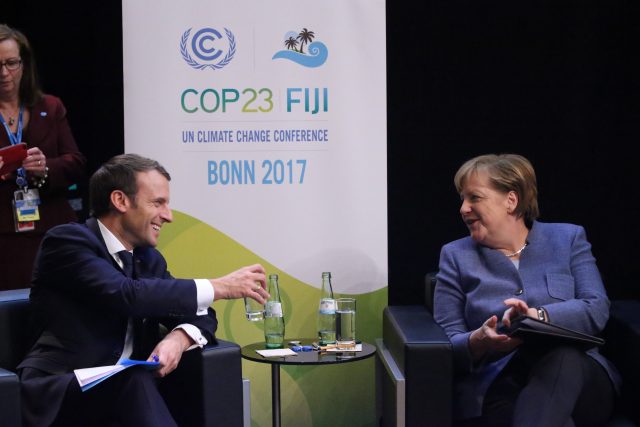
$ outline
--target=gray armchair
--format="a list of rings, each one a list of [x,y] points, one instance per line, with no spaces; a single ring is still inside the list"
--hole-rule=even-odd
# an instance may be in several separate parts
[[[199,351],[186,352],[178,368],[161,382],[161,390],[174,417],[180,426],[192,427],[213,426],[243,426],[243,420],[246,415],[243,403],[243,393],[247,393],[247,383],[242,380],[240,348],[236,343],[218,340]],[[33,342],[29,332],[29,289],[21,289],[0,292],[0,416],[4,427],[21,427],[19,384],[15,369]]]
[[[452,424],[453,374],[452,351],[448,337],[434,320],[432,315],[435,274],[430,272],[425,279],[425,296],[424,305],[401,306],[387,306],[383,313],[383,339],[378,341],[378,361],[381,401],[381,426],[429,426],[446,427]],[[602,350],[605,355],[616,364],[623,377],[623,386],[614,417],[608,427],[640,426],[640,407],[636,404],[640,389],[640,300],[612,301],[609,322],[604,332],[606,343]]]

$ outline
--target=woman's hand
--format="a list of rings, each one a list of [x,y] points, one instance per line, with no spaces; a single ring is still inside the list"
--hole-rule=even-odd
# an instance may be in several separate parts
[[[506,300],[505,299],[504,304],[510,307],[504,312],[502,319],[502,323],[507,327],[511,327],[511,319],[523,315],[537,319],[537,308],[529,308],[527,304],[523,301],[519,299],[514,298],[510,298]]]
[[[492,353],[496,352],[503,353],[507,353],[511,351],[516,347],[521,344],[521,339],[513,338],[497,332],[498,317],[493,315],[479,328],[473,331],[469,339],[469,344],[471,355],[474,360],[480,359],[488,353]]]
[[[474,360],[478,360],[490,352],[495,352],[508,353],[521,344],[521,340],[517,338],[512,338],[506,335],[497,333],[498,319],[495,315],[489,318],[483,325],[472,333],[470,337],[469,344],[471,353]],[[502,323],[507,327],[511,327],[511,320],[520,315],[526,315],[530,317],[537,318],[537,308],[529,308],[525,301],[511,297],[503,302],[508,306],[502,317]]]
[[[46,167],[47,161],[46,157],[42,151],[38,147],[34,147],[27,150],[27,157],[23,160],[22,167],[28,172],[34,175],[39,177],[43,177],[46,173]]]

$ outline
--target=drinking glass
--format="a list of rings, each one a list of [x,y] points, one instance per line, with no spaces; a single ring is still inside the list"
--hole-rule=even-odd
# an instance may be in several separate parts
[[[340,298],[336,300],[336,340],[338,349],[347,349],[355,347],[356,340],[355,333],[356,300],[353,298]]]
[[[259,303],[253,299],[248,297],[244,297],[245,312],[247,320],[252,321],[262,321],[264,317],[264,306]]]

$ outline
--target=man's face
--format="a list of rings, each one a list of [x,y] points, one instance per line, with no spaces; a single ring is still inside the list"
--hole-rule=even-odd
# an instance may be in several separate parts
[[[161,174],[154,170],[137,173],[136,177],[138,189],[135,199],[130,199],[130,205],[122,218],[123,237],[131,247],[157,246],[160,230],[165,222],[172,222],[172,215],[169,205],[169,181]]]

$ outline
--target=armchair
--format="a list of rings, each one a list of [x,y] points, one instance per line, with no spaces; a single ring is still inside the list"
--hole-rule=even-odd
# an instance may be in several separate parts
[[[383,339],[377,341],[379,378],[382,397],[381,412],[381,426],[450,426],[452,422],[453,376],[452,349],[446,334],[433,319],[433,294],[436,282],[434,272],[425,276],[425,305],[399,306],[387,306],[383,312]],[[608,427],[640,426],[640,409],[633,399],[640,391],[640,370],[638,366],[640,357],[640,301],[620,301],[612,301],[609,322],[604,332],[606,343],[602,351],[608,358],[614,362],[622,374],[624,383],[614,416]]]
[[[175,419],[180,426],[194,427],[219,425],[230,426],[242,426],[244,417],[243,394],[246,390],[247,383],[242,380],[240,348],[236,343],[218,340],[200,351],[194,350],[185,353],[178,368],[161,381],[161,390]],[[21,427],[19,381],[15,369],[33,342],[29,332],[29,289],[21,289],[0,292],[0,415],[3,427]]]

